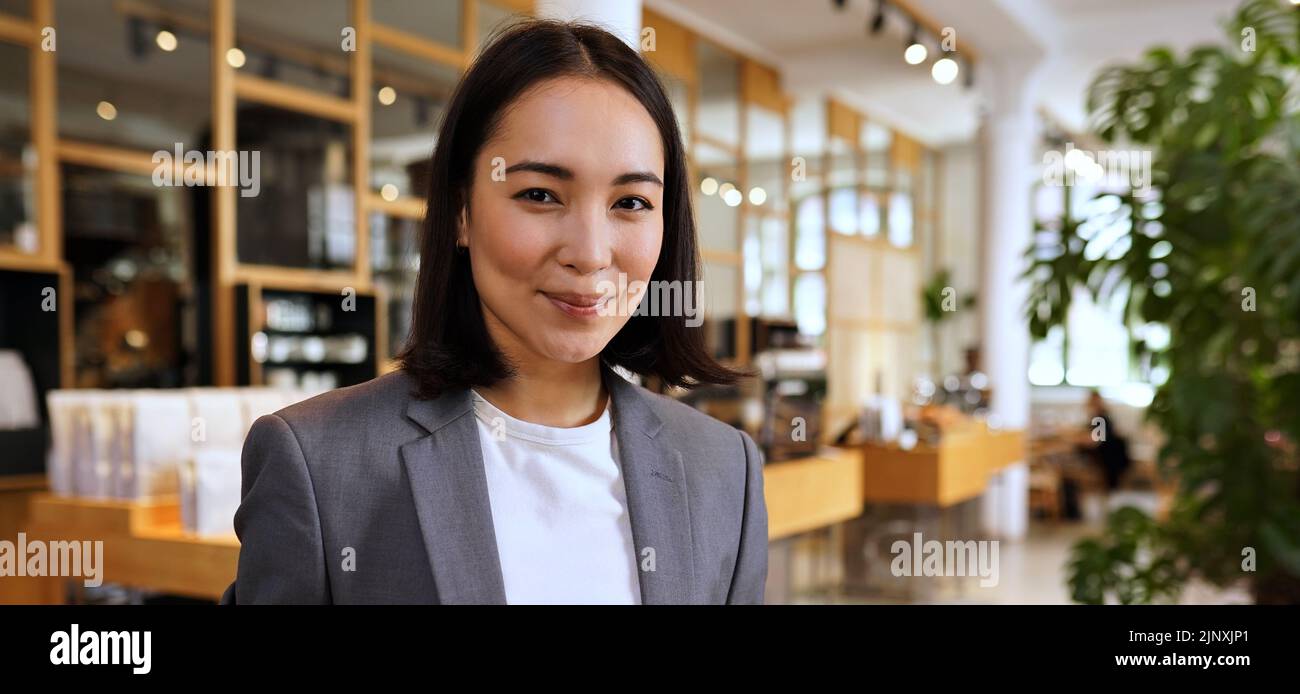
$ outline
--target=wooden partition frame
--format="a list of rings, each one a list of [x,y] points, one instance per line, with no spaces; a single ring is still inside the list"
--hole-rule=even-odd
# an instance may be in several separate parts
[[[912,172],[913,217],[915,230],[923,219],[933,233],[936,228],[943,202],[937,198],[942,189],[941,157],[919,141],[893,127],[887,126],[892,134],[891,145],[884,155],[889,159],[889,188],[896,188],[896,176],[901,168]],[[867,151],[862,145],[860,133],[863,126],[872,120],[869,116],[832,97],[828,97],[826,112],[827,146],[824,156],[828,166],[831,159],[830,139],[839,138],[852,144],[856,172],[856,186],[859,196],[869,190],[863,175],[871,156],[880,156]],[[924,322],[919,314],[914,321],[875,319],[865,320],[837,319],[834,304],[836,281],[829,259],[823,271],[827,287],[826,318],[828,349],[831,332],[837,328],[862,332],[907,335],[916,338],[923,334]],[[912,244],[906,247],[893,246],[885,232],[874,237],[838,234],[832,230],[829,215],[829,187],[825,187],[823,204],[828,211],[823,231],[828,255],[833,236],[869,250],[878,249],[893,254],[906,254],[914,257],[919,265],[920,281],[924,282],[924,253],[922,244],[934,243],[934,239],[914,233]],[[936,165],[933,180],[920,180],[921,158],[932,154]],[[882,277],[871,277],[870,281],[877,296],[883,295]],[[839,413],[832,411],[832,403],[828,400],[825,410],[826,421],[834,423]],[[930,187],[925,193],[927,204],[920,204],[921,186]]]
[[[27,47],[29,59],[29,121],[30,137],[38,159],[35,173],[36,205],[37,253],[25,253],[13,248],[0,247],[0,268],[58,273],[62,267],[61,211],[59,205],[59,174],[56,150],[57,124],[57,108],[55,86],[56,71],[55,52],[42,50],[42,30],[54,24],[52,0],[29,0],[30,19],[0,14],[0,42]]]
[[[685,143],[690,181],[695,182],[698,171],[694,155],[696,144],[703,144],[731,153],[737,163],[736,187],[743,191],[748,191],[746,146],[748,107],[755,106],[780,114],[784,122],[788,156],[790,139],[789,111],[792,101],[782,90],[779,71],[728,46],[705,38],[686,26],[646,7],[642,15],[643,27],[654,27],[656,50],[643,56],[656,67],[686,85],[688,113],[683,114],[688,124],[689,138]],[[737,60],[738,102],[737,144],[727,143],[699,132],[697,125],[700,84],[696,49],[699,41],[707,41],[716,48],[732,55]],[[702,260],[736,268],[736,325],[733,348],[736,364],[747,365],[752,360],[750,314],[746,300],[744,246],[746,226],[750,215],[767,215],[773,213],[753,207],[746,195],[738,209],[738,218],[735,230],[735,251],[712,248],[700,248]],[[789,180],[783,179],[784,192],[788,194]],[[793,211],[787,208],[786,217],[793,219]]]
[[[248,0],[211,0],[211,43],[213,147],[221,152],[235,150],[237,101],[241,99],[344,123],[351,127],[355,254],[351,269],[323,271],[243,263],[237,257],[236,192],[230,187],[213,187],[212,248],[213,381],[217,385],[234,385],[236,378],[234,287],[241,283],[270,288],[334,291],[350,287],[362,293],[371,290],[368,218],[366,208],[369,169],[368,156],[370,130],[369,103],[371,88],[371,30],[369,0],[349,0],[349,20],[356,33],[356,49],[346,58],[351,91],[347,99],[236,71],[226,60],[227,53],[235,46],[235,2]]]

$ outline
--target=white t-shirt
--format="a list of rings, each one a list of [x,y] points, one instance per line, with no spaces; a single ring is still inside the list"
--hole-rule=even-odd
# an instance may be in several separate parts
[[[507,602],[511,604],[640,604],[640,590],[626,495],[609,406],[595,423],[572,428],[549,427],[512,418],[472,391]]]

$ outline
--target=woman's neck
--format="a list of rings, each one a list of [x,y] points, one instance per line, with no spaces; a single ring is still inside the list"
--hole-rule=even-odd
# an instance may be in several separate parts
[[[549,361],[544,364],[532,364],[511,360],[515,367],[515,375],[488,387],[476,387],[476,391],[493,405],[514,418],[528,422],[557,427],[574,427],[589,424],[599,419],[605,409],[607,397],[601,376],[599,358],[594,358],[585,362],[574,364]]]

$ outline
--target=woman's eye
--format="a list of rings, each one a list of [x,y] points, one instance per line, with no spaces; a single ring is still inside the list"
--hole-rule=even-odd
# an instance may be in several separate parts
[[[515,196],[532,202],[540,203],[559,202],[550,192],[543,189],[538,189],[534,188],[525,190]]]
[[[633,211],[648,210],[654,209],[644,198],[636,197],[625,197],[617,202],[615,206],[620,209]]]

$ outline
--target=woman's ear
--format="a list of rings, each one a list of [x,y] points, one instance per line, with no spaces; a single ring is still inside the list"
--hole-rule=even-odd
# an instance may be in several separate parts
[[[456,244],[459,249],[467,249],[469,245],[468,220],[468,205],[462,205],[458,214],[457,229],[457,237]]]

